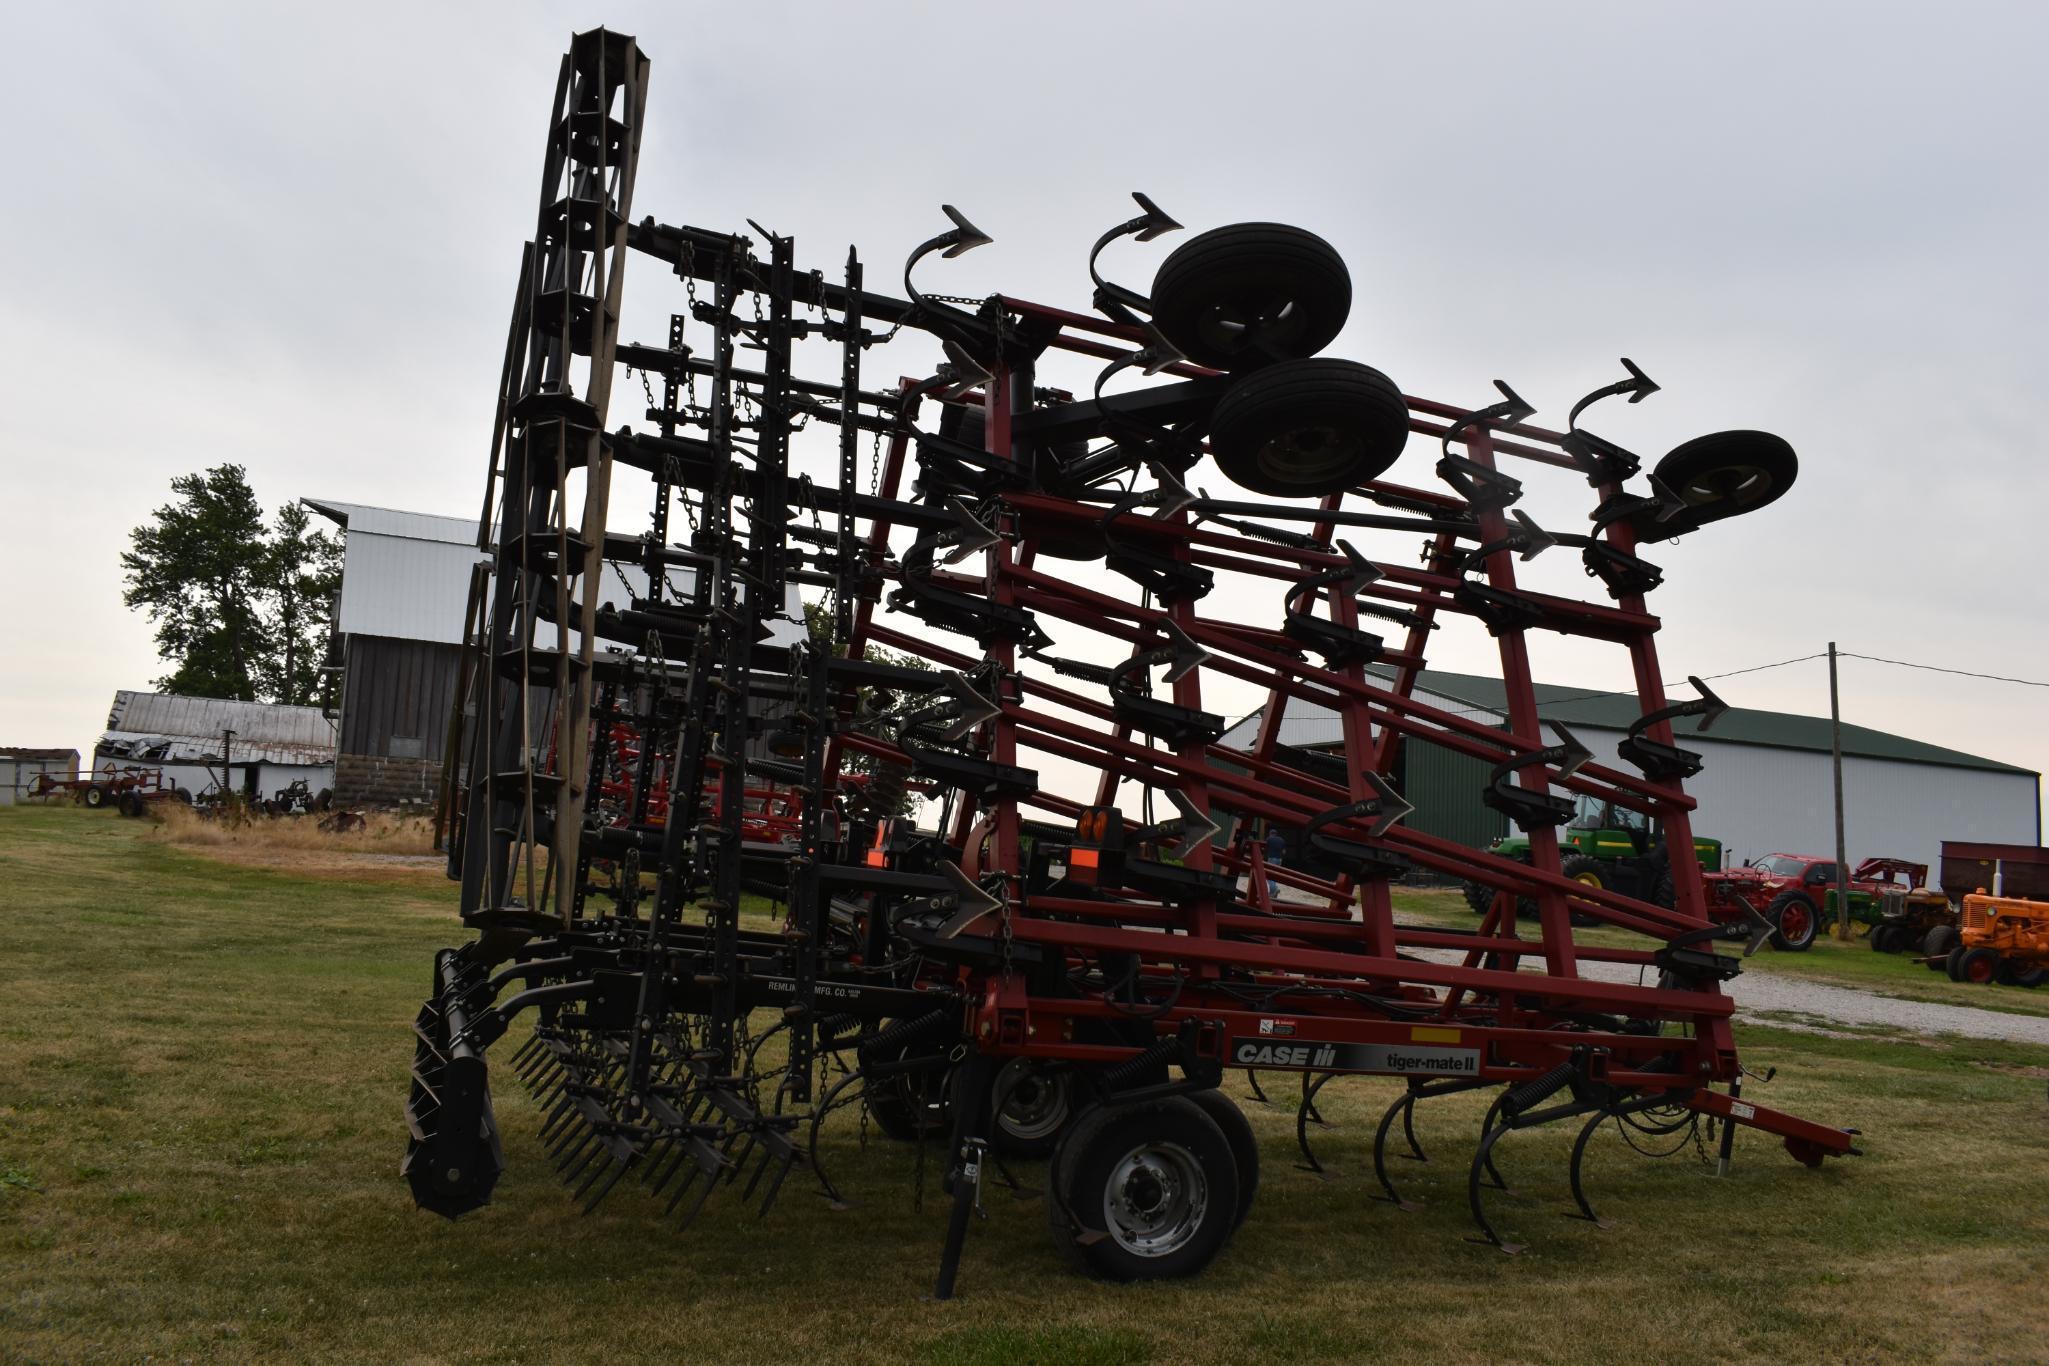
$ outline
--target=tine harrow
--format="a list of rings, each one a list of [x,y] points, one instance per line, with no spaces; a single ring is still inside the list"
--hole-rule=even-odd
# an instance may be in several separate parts
[[[1247,222],[1193,235],[1161,260],[1148,291],[1110,277],[1176,222],[1148,197],[1088,255],[1096,316],[1003,294],[968,302],[921,287],[992,238],[956,207],[905,259],[901,298],[870,290],[858,251],[827,271],[758,223],[743,233],[633,216],[650,65],[632,38],[601,30],[575,36],[557,79],[537,218],[508,335],[479,542],[490,555],[469,615],[445,800],[465,944],[440,952],[415,1029],[404,1174],[420,1206],[454,1218],[489,1201],[504,1159],[485,1057],[523,1016],[531,1029],[504,1058],[537,1119],[520,1125],[587,1213],[631,1188],[687,1227],[720,1190],[765,1216],[800,1166],[836,1211],[851,1208],[827,1169],[869,1129],[901,1142],[935,1145],[949,1205],[936,1290],[950,1296],[985,1179],[1045,1157],[1048,1222],[1086,1267],[1119,1280],[1193,1273],[1219,1253],[1253,1201],[1259,1150],[1222,1076],[1242,1068],[1252,1100],[1277,1106],[1296,1073],[1296,1136],[1306,1170],[1333,1180],[1310,1139],[1334,1128],[1331,1082],[1367,1076],[1401,1084],[1372,1136],[1376,1184],[1403,1211],[1388,1152],[1421,1163],[1420,1102],[1489,1091],[1466,1186],[1482,1241],[1508,1250],[1482,1199],[1510,1193],[1496,1158],[1509,1132],[1575,1120],[1568,1189],[1586,1220],[1585,1158],[1607,1126],[1649,1156],[1718,1141],[1725,1171],[1736,1125],[1776,1134],[1802,1164],[1853,1151],[1853,1135],[1743,1100],[1727,984],[1763,935],[1709,899],[1690,849],[1694,756],[1672,729],[1724,706],[1664,696],[1648,544],[1762,510],[1793,485],[1798,460],[1777,436],[1732,430],[1681,444],[1654,464],[1580,423],[1658,390],[1639,367],[1583,396],[1554,431],[1509,384],[1454,404],[1407,396],[1377,368],[1320,354],[1346,323],[1351,276],[1333,247],[1302,228]],[[1596,754],[1538,714],[1530,644],[1565,635],[1627,655],[1641,715],[1615,755]],[[1477,765],[1474,796],[1528,833],[1527,863],[1413,829],[1403,775],[1418,745]],[[1641,817],[1662,860],[1649,901],[1565,877],[1558,831],[1586,801]],[[1505,687],[1505,718],[1474,718],[1419,686],[1439,632],[1493,642]],[[1482,916],[1470,931],[1405,922],[1389,889],[1413,871],[1470,884]],[[664,336],[620,337],[626,258],[645,257],[681,289]],[[1549,531],[1524,502],[1591,490],[1581,533]],[[1237,727],[1222,712],[1250,685],[1265,705]],[[1314,720],[1336,744],[1298,745],[1291,718]],[[637,397],[625,422],[611,412],[620,369]],[[1630,930],[1640,947],[1616,949],[1581,926]],[[878,385],[874,352],[915,356]]]

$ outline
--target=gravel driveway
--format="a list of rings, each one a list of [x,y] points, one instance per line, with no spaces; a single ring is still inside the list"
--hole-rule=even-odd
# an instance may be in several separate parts
[[[1739,1017],[1750,1017],[1773,1026],[1827,1032],[1817,1020],[1852,1026],[1889,1028],[1927,1034],[1945,1033],[2049,1047],[2049,1017],[2018,1015],[1972,1007],[1910,1001],[1866,991],[1751,970],[1735,978],[1726,988],[1737,1004]],[[1641,970],[1630,965],[1592,962],[1582,964],[1583,976],[1636,985]],[[1443,962],[1461,961],[1456,951],[1416,950],[1417,955]],[[1782,1012],[1813,1017],[1808,1021],[1777,1018]]]

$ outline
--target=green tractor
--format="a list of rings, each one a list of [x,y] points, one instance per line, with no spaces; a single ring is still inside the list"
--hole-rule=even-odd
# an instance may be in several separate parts
[[[1567,877],[1584,884],[1668,907],[1674,904],[1673,880],[1663,839],[1644,814],[1583,794],[1577,799],[1577,811],[1560,836],[1561,872]],[[1489,847],[1492,853],[1526,863],[1531,860],[1528,837],[1512,835],[1497,840]],[[1694,837],[1695,856],[1704,870],[1719,870],[1722,860],[1722,846],[1719,840]],[[1491,889],[1470,882],[1464,885],[1465,898],[1475,914],[1486,914],[1494,894]],[[1527,917],[1536,915],[1535,899],[1523,898],[1518,903],[1518,914]],[[1574,916],[1575,923],[1592,923],[1591,917]]]

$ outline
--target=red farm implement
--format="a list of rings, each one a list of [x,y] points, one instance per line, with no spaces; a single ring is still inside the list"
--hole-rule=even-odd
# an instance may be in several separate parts
[[[28,799],[50,799],[67,794],[75,803],[93,808],[112,807],[125,815],[141,816],[150,804],[165,801],[192,802],[191,792],[179,787],[158,768],[133,765],[119,766],[108,764],[98,770],[74,777],[60,777],[51,773],[38,773],[22,794]]]
[[[628,1180],[691,1216],[721,1187],[768,1205],[800,1166],[828,1193],[834,1122],[858,1105],[888,1134],[944,1139],[952,1204],[937,1289],[948,1296],[983,1180],[1002,1156],[1050,1156],[1046,1198],[1057,1241],[1097,1274],[1139,1279],[1196,1272],[1223,1248],[1258,1183],[1250,1126],[1216,1086],[1228,1068],[1298,1073],[1308,1114],[1318,1088],[1365,1076],[1396,1081],[1374,1150],[1388,1196],[1387,1140],[1433,1097],[1487,1090],[1493,1098],[1468,1167],[1472,1215],[1504,1247],[1482,1201],[1504,1136],[1547,1123],[1579,1126],[1568,1184],[1589,1218],[1580,1160],[1606,1120],[1671,1134],[1714,1123],[1725,1164],[1737,1125],[1770,1132],[1808,1166],[1851,1150],[1852,1135],[1744,1099],[1725,984],[1773,927],[1749,906],[1734,924],[1710,916],[1697,861],[1674,861],[1670,907],[1564,876],[1557,833],[1583,797],[1641,815],[1686,849],[1698,755],[1676,746],[1670,722],[1715,706],[1665,697],[1647,598],[1663,577],[1639,546],[1763,507],[1793,481],[1793,452],[1768,433],[1728,431],[1685,442],[1653,466],[1580,422],[1592,403],[1656,391],[1633,364],[1547,430],[1511,389],[1481,407],[1406,397],[1377,369],[1320,355],[1346,321],[1351,277],[1328,243],[1296,228],[1249,222],[1196,235],[1165,258],[1146,293],[1105,279],[1101,263],[1179,227],[1147,198],[1089,254],[1096,315],[997,294],[969,304],[920,291],[920,266],[990,242],[965,216],[908,254],[901,298],[869,291],[856,253],[835,276],[799,266],[792,242],[631,219],[648,64],[630,39],[600,31],[577,37],[558,81],[539,221],[516,296],[487,501],[494,562],[472,609],[460,803],[449,856],[471,942],[438,954],[418,1030],[405,1174],[421,1206],[454,1217],[488,1200],[503,1162],[485,1057],[516,1023],[532,1022],[509,1064],[542,1101],[551,1160],[588,1207]],[[1604,644],[1629,659],[1642,707],[1615,769],[1537,718],[1528,643],[1543,632]],[[1391,774],[1402,746],[1422,742],[1489,763],[1484,799],[1528,832],[1527,862],[1409,830]],[[1504,730],[1416,698],[1426,647],[1440,630],[1494,640],[1510,705]],[[1493,890],[1477,928],[1449,930],[1399,921],[1389,885],[1414,867]],[[626,258],[679,278],[688,302],[656,345],[617,338]],[[1588,490],[1589,529],[1553,534],[1517,506],[1530,476]],[[944,350],[931,375],[865,388],[867,352],[896,338]],[[1342,758],[1281,744],[1283,716],[1312,705],[1337,718]],[[752,839],[749,789],[793,793],[794,842]],[[826,630],[767,645],[791,585],[817,593]],[[646,431],[606,421],[615,368],[647,377]],[[1592,600],[1523,578],[1571,553],[1603,596]],[[1232,701],[1265,704],[1250,744],[1222,744]],[[653,511],[639,535],[610,530],[632,487]],[[1636,932],[1642,948],[1587,943],[1574,920]],[[1204,460],[1247,494],[1217,499],[1193,484]],[[633,569],[647,594],[613,602],[608,565]],[[1281,866],[1224,830],[1281,834]],[[1409,446],[1428,444],[1423,482],[1393,477]],[[899,810],[906,781],[927,793],[921,820]],[[1050,372],[1080,363],[1095,379],[1060,389]]]

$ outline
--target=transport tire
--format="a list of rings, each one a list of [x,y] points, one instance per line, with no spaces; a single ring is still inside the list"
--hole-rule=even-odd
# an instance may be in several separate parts
[[[951,1129],[946,1100],[949,1068],[940,1066],[884,1075],[862,1083],[868,1114],[885,1136],[898,1141],[914,1142],[946,1135]],[[903,1048],[892,1061],[900,1061],[910,1054]]]
[[[1795,481],[1799,460],[1789,443],[1774,434],[1749,429],[1713,433],[1682,443],[1657,463],[1655,477],[1686,503],[1686,509],[1664,523],[1647,516],[1637,524],[1639,535],[1653,539],[1666,539],[1710,523],[1754,511],[1780,498]]]
[[[1218,1127],[1231,1147],[1238,1178],[1238,1199],[1233,1224],[1234,1230],[1243,1224],[1254,1204],[1260,1180],[1260,1155],[1255,1135],[1240,1107],[1220,1090],[1210,1089],[1192,1093],[1185,1097],[1205,1112]]]
[[[1932,971],[1944,969],[1948,956],[1958,943],[1958,933],[1954,926],[1938,925],[1928,931],[1920,946],[1928,968]]]
[[[1154,278],[1150,300],[1155,326],[1177,350],[1196,363],[1228,371],[1313,356],[1336,337],[1348,317],[1353,288],[1343,259],[1327,241],[1305,230],[1280,223],[1238,223],[1206,232],[1187,240],[1163,261]]]
[[[1766,913],[1775,929],[1770,941],[1775,949],[1792,952],[1804,951],[1811,947],[1819,931],[1820,917],[1814,902],[1800,891],[1788,891],[1773,900]]]
[[[1237,1166],[1229,1141],[1209,1114],[1189,1098],[1176,1096],[1151,1101],[1097,1106],[1084,1113],[1068,1131],[1055,1157],[1046,1201],[1050,1231],[1057,1246],[1084,1269],[1104,1279],[1126,1282],[1191,1276],[1205,1268],[1231,1234],[1239,1201]]]
[[[1020,1058],[1009,1061],[998,1074],[995,1092],[1005,1100],[995,1116],[990,1145],[1002,1156],[1033,1160],[1046,1158],[1054,1151],[1062,1133],[1076,1116],[1079,1080],[1073,1070]]]
[[[81,800],[88,808],[99,809],[105,806],[109,799],[109,791],[105,786],[98,784],[91,784],[84,789]]]
[[[1978,985],[1989,985],[1999,980],[2002,970],[2002,960],[1997,950],[1983,946],[1964,951],[1956,960],[1955,977],[1960,981]]]
[[[1370,366],[1338,359],[1308,359],[1283,362],[1244,377],[1218,400],[1211,419],[1210,446],[1220,471],[1243,489],[1279,497],[1306,497],[1338,492],[1376,477],[1396,461],[1406,444],[1409,428],[1406,402],[1392,380]]]

